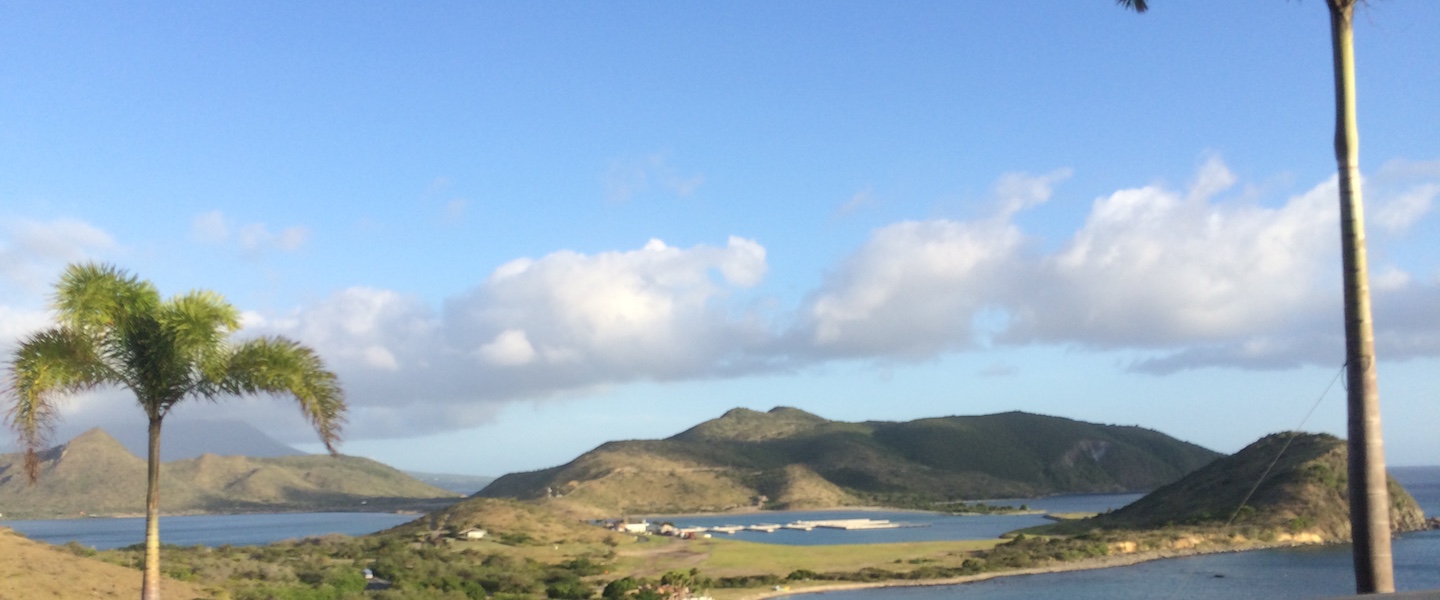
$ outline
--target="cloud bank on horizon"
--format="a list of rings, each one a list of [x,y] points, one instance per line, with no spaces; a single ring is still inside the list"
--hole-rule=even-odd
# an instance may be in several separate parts
[[[349,439],[400,438],[468,428],[490,422],[506,404],[569,397],[638,381],[689,381],[799,371],[837,361],[908,364],[986,348],[1049,345],[1085,351],[1131,350],[1129,370],[1159,376],[1199,368],[1280,369],[1342,362],[1336,186],[1332,178],[1280,202],[1264,203],[1217,158],[1211,158],[1183,189],[1157,184],[1115,191],[1094,201],[1082,225],[1064,240],[1048,240],[1027,231],[1020,219],[1028,211],[1041,211],[1071,172],[1002,175],[993,188],[994,211],[979,218],[907,220],[881,225],[790,306],[767,290],[768,254],[764,241],[733,236],[721,243],[676,247],[654,238],[636,248],[589,253],[562,250],[503,263],[463,292],[434,305],[405,290],[356,285],[285,310],[246,310],[244,334],[277,333],[312,344],[342,377],[351,400]],[[0,350],[45,324],[48,287],[65,263],[82,259],[124,263],[127,241],[80,220],[15,221],[0,227],[0,275],[7,289],[0,301]],[[1440,356],[1440,272],[1411,272],[1396,260],[1371,260],[1378,351],[1385,361]],[[1416,223],[1429,217],[1440,190],[1440,162],[1394,161],[1367,178],[1372,247],[1404,238]],[[191,243],[235,247],[243,254],[296,251],[309,240],[303,225],[272,232],[264,224],[236,225],[218,211],[194,217]],[[129,410],[128,405],[89,398],[70,404],[69,413]],[[262,403],[223,403],[236,416],[274,409]],[[309,439],[299,427],[283,434],[291,440]]]

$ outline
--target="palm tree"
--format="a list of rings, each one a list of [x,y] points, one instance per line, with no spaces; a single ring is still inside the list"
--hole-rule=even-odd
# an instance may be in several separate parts
[[[1394,583],[1390,533],[1389,498],[1384,459],[1368,278],[1367,256],[1363,220],[1363,204],[1358,157],[1358,127],[1356,117],[1353,39],[1354,6],[1364,0],[1325,0],[1330,14],[1336,112],[1334,149],[1338,167],[1346,344],[1348,436],[1348,478],[1354,563],[1357,594],[1394,592]],[[1146,0],[1117,0],[1118,4],[1142,13],[1148,9]]]
[[[24,445],[26,473],[32,482],[39,476],[38,451],[45,447],[58,417],[58,403],[63,397],[105,386],[129,388],[149,420],[145,550],[142,600],[159,600],[159,502],[161,423],[178,402],[191,398],[215,401],[230,395],[286,395],[294,398],[328,450],[334,455],[346,404],[337,379],[310,348],[283,337],[261,337],[232,345],[227,338],[240,328],[238,311],[218,294],[202,289],[163,300],[154,286],[110,265],[70,264],[55,288],[54,303],[58,324],[26,338],[10,362],[9,383],[3,397],[9,411],[5,419]]]

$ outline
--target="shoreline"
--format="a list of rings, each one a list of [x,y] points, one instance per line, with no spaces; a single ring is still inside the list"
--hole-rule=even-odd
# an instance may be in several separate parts
[[[853,506],[818,508],[774,510],[750,507],[717,512],[701,512],[646,514],[627,515],[631,518],[639,518],[649,520],[660,520],[674,518],[711,517],[736,515],[741,516],[770,513],[775,514],[794,512],[904,512],[921,513],[952,514],[941,511],[907,508],[894,508],[882,506],[868,505],[866,506]]]
[[[442,506],[429,507],[418,505],[402,507],[365,506],[347,507],[292,507],[286,508],[225,511],[188,511],[162,512],[159,517],[229,516],[338,513],[336,514],[385,514],[421,516],[432,510],[439,510],[455,503],[451,502]],[[113,513],[86,515],[43,516],[25,515],[18,517],[0,517],[0,527],[8,522],[19,521],[25,522],[87,520],[128,519],[142,519],[146,517],[144,511],[135,513]]]
[[[1157,550],[1050,564],[1043,566],[941,579],[923,580],[894,580],[871,582],[847,582],[825,583],[799,589],[759,591],[752,595],[737,596],[735,600],[762,600],[774,598],[797,598],[804,595],[839,591],[907,587],[925,587],[959,585],[1000,578],[1031,575],[1041,575],[1067,572],[1125,567],[1153,561],[1216,554],[1235,553],[1291,547],[1326,545],[1315,544],[1271,543],[1242,547],[1213,548],[1201,549],[1194,548]]]

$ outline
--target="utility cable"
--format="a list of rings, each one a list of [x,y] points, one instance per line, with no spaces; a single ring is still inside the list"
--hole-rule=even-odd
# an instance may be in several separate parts
[[[1345,365],[1342,365],[1338,372],[1299,423],[1287,438],[1277,454],[1242,500],[1225,524],[1227,527],[1231,525],[1263,482],[1291,444],[1328,394],[1345,373]]]
[[[1346,372],[1346,365],[1342,365],[1337,373],[1312,405],[1296,427],[1290,434],[1273,459],[1244,497],[1225,524],[1225,528],[1231,526],[1253,495],[1263,483],[1285,452],[1326,397]],[[1179,583],[1170,597],[1172,599],[1177,598],[1191,578],[1184,578]]]

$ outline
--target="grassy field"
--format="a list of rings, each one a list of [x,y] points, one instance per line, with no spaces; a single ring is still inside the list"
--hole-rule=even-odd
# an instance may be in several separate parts
[[[725,577],[773,574],[782,578],[794,571],[841,572],[857,571],[869,567],[885,568],[894,571],[907,571],[919,564],[959,566],[970,552],[993,548],[1000,540],[928,542],[818,546],[798,546],[756,543],[721,539],[679,540],[671,538],[656,537],[647,542],[630,542],[617,549],[613,571],[645,577],[655,577],[670,571],[697,568],[710,577]]]

